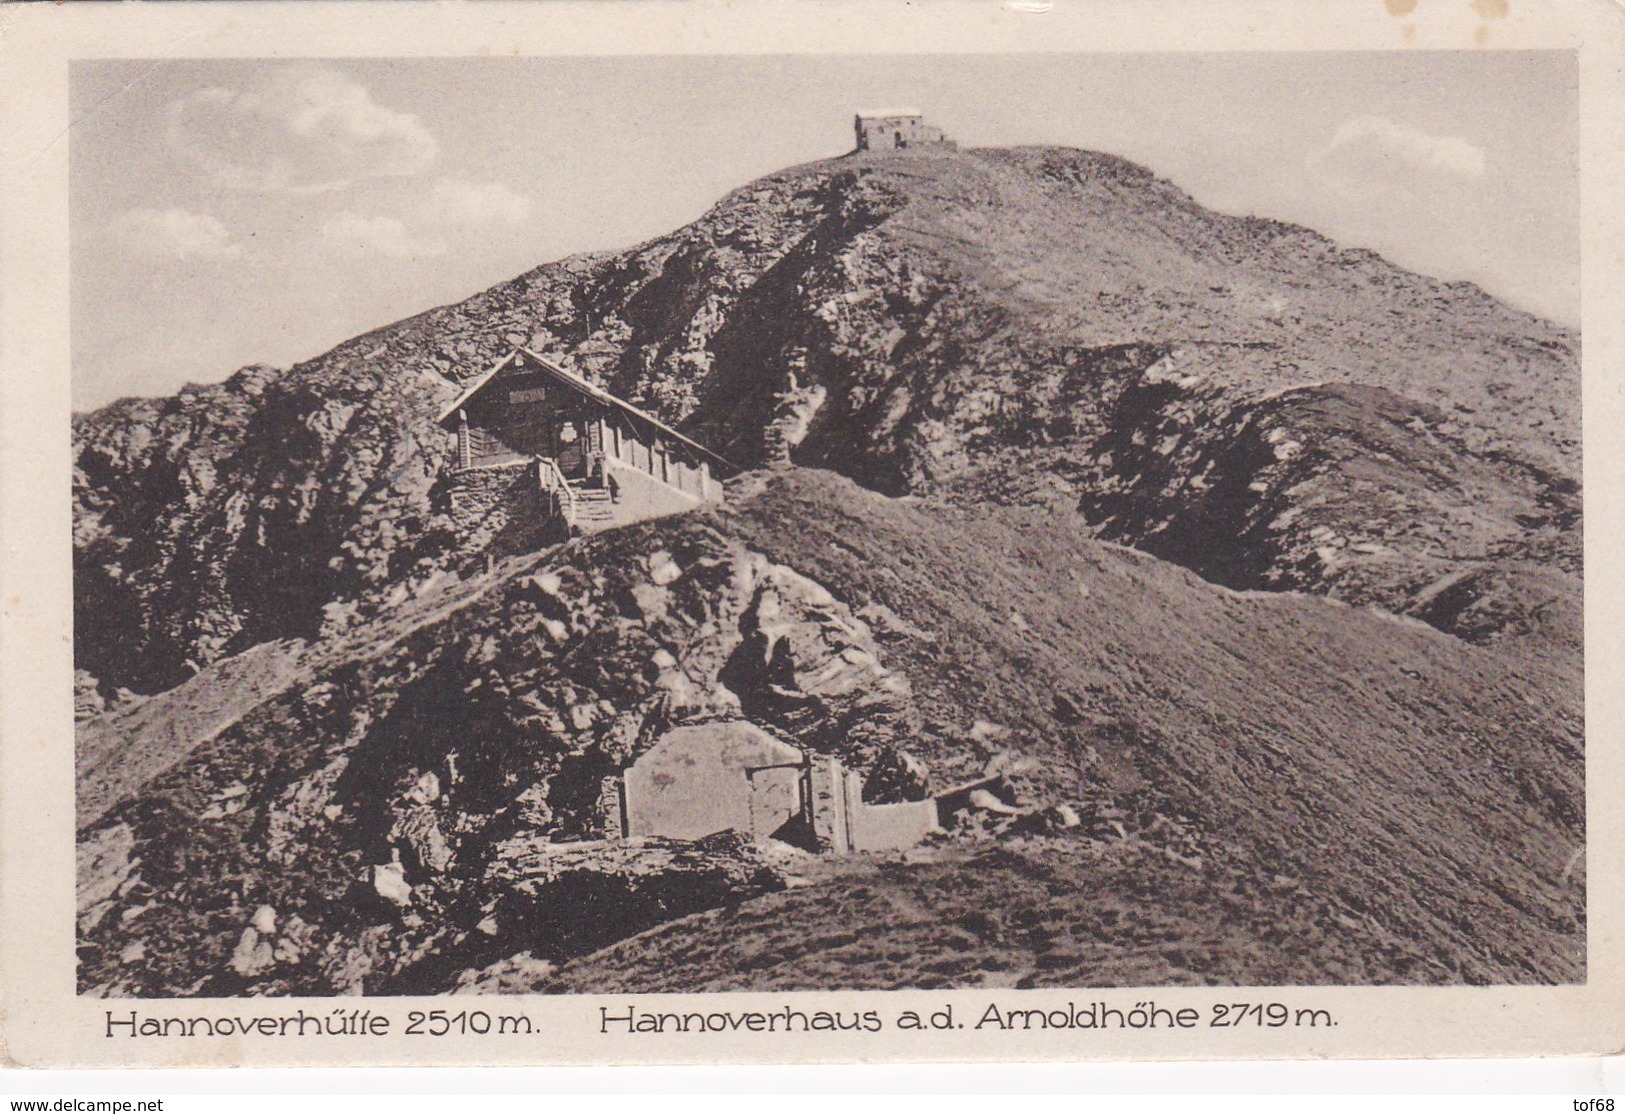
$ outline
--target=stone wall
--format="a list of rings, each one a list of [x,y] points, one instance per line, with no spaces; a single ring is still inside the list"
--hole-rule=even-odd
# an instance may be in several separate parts
[[[914,846],[931,834],[941,830],[938,803],[933,799],[881,805],[858,803],[849,815],[848,826],[852,850],[862,852],[901,850]]]
[[[913,846],[940,828],[938,803],[933,799],[881,805],[866,804],[863,800],[864,781],[858,772],[845,769],[838,759],[827,755],[813,758],[807,772],[810,822],[816,849],[830,854],[899,850]]]
[[[845,854],[852,849],[847,825],[848,809],[845,771],[837,759],[831,756],[816,756],[808,768],[810,824],[816,850],[834,854]]]
[[[624,809],[624,786],[622,778],[612,776],[601,779],[598,807],[601,835],[608,840],[618,840],[624,838],[626,831],[626,819]]]
[[[442,480],[441,499],[461,547],[472,552],[484,550],[500,539],[522,535],[527,537],[546,530],[553,516],[552,496],[541,490],[534,461],[525,460],[497,466],[472,469],[451,474]]]

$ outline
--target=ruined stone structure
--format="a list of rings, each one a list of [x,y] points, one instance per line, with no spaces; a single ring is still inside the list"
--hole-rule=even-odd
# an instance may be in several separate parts
[[[616,793],[614,779],[607,779],[600,802],[606,838],[649,836],[693,840],[727,830],[784,841],[810,850],[839,854],[904,849],[940,829],[937,802],[933,799],[884,805],[863,803],[863,779],[832,756],[808,754],[744,720],[683,726],[672,730],[622,773]]]
[[[861,152],[870,151],[874,152],[923,147],[955,148],[956,144],[947,138],[942,129],[924,123],[921,111],[913,108],[861,110],[855,116],[856,149]]]
[[[669,732],[625,771],[621,787],[627,836],[658,836],[691,840],[729,829],[799,843],[791,829],[801,817],[800,775],[805,763],[803,753],[748,722],[738,721],[678,727]]]
[[[720,496],[719,481],[737,471],[725,460],[641,410],[530,350],[518,347],[478,378],[440,415],[439,426],[456,436],[456,452],[448,483],[454,516],[472,519],[498,512],[557,517],[569,533],[586,533],[687,509]]]
[[[933,798],[888,804],[868,804],[863,801],[864,782],[859,773],[845,769],[833,756],[816,756],[809,761],[807,777],[807,806],[818,849],[837,854],[907,849],[941,828],[939,803]]]

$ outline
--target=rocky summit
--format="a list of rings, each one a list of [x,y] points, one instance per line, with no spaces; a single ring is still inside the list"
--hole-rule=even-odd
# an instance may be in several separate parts
[[[782,171],[734,191],[694,224],[623,252],[570,257],[285,368],[252,367],[165,399],[128,399],[73,420],[81,990],[110,996],[1246,983],[1555,983],[1586,977],[1578,337],[1468,286],[1435,281],[1291,225],[1206,211],[1172,184],[1117,157],[1065,148],[857,153]],[[554,362],[739,466],[722,502],[578,538],[517,522],[471,531],[446,485],[459,448],[440,422],[449,403],[517,346]],[[832,856],[730,830],[692,842],[606,831],[603,787],[676,725],[741,720],[860,774],[865,802],[941,801],[946,829],[908,851]]]

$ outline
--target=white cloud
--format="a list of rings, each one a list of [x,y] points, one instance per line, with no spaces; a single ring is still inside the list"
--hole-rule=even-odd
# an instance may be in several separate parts
[[[1487,169],[1486,151],[1460,136],[1435,136],[1413,127],[1382,116],[1366,115],[1351,119],[1339,127],[1325,146],[1310,157],[1311,168],[1353,182],[1396,185],[1419,172],[1467,180],[1481,178]]]
[[[392,216],[361,214],[345,210],[329,218],[321,228],[322,238],[350,255],[378,255],[398,259],[410,259],[443,254],[447,245],[436,238],[417,236],[400,220]]]
[[[422,206],[422,214],[425,219],[453,225],[477,226],[522,223],[529,215],[532,203],[530,198],[499,182],[490,181],[480,182],[443,176],[436,181]]]
[[[168,139],[173,146],[204,171],[215,185],[236,189],[304,193],[341,189],[363,178],[410,176],[423,172],[435,160],[439,145],[415,115],[395,111],[377,103],[366,88],[345,75],[325,70],[293,66],[243,89],[212,87],[201,89],[168,105]]]
[[[233,259],[241,257],[243,250],[223,223],[214,216],[175,208],[167,209],[135,208],[121,215],[114,222],[114,234],[133,252],[151,258],[183,260],[202,259]]]

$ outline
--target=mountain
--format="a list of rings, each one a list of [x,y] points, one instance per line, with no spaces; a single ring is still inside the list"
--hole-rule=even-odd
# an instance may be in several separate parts
[[[735,191],[694,224],[624,252],[568,258],[283,370],[255,367],[163,400],[125,400],[75,420],[75,641],[79,686],[81,987],[104,995],[812,987],[928,985],[1101,985],[1116,982],[1566,982],[1585,976],[1578,338],[1462,284],[1442,284],[1288,224],[1207,212],[1171,184],[1108,154],[1024,148],[864,154],[788,169]],[[552,546],[514,535],[472,544],[452,529],[440,480],[452,446],[433,420],[463,385],[519,343],[554,358],[747,467],[722,505]],[[817,860],[731,838],[612,851],[580,844],[602,780],[673,724],[740,715],[863,772],[875,800],[905,800],[999,766],[1026,801],[1025,815],[889,859]],[[772,662],[754,658],[746,635],[770,622],[783,646]]]
[[[1471,286],[1437,283],[1293,226],[1208,212],[1152,174],[1114,157],[1068,149],[851,156],[787,170],[732,193],[693,225],[623,253],[566,258],[464,301],[368,334],[284,372],[256,367],[164,400],[128,400],[75,419],[75,596],[97,629],[79,629],[80,663],[104,693],[167,689],[209,661],[269,639],[314,635],[330,602],[364,597],[436,564],[431,491],[449,446],[429,419],[456,389],[520,341],[553,355],[747,467],[784,454],[890,494],[957,491],[969,497],[1077,508],[1103,536],[1155,552],[1232,587],[1295,588],[1383,606],[1480,638],[1535,625],[1555,573],[1578,572],[1578,353],[1572,333],[1501,305]]]

